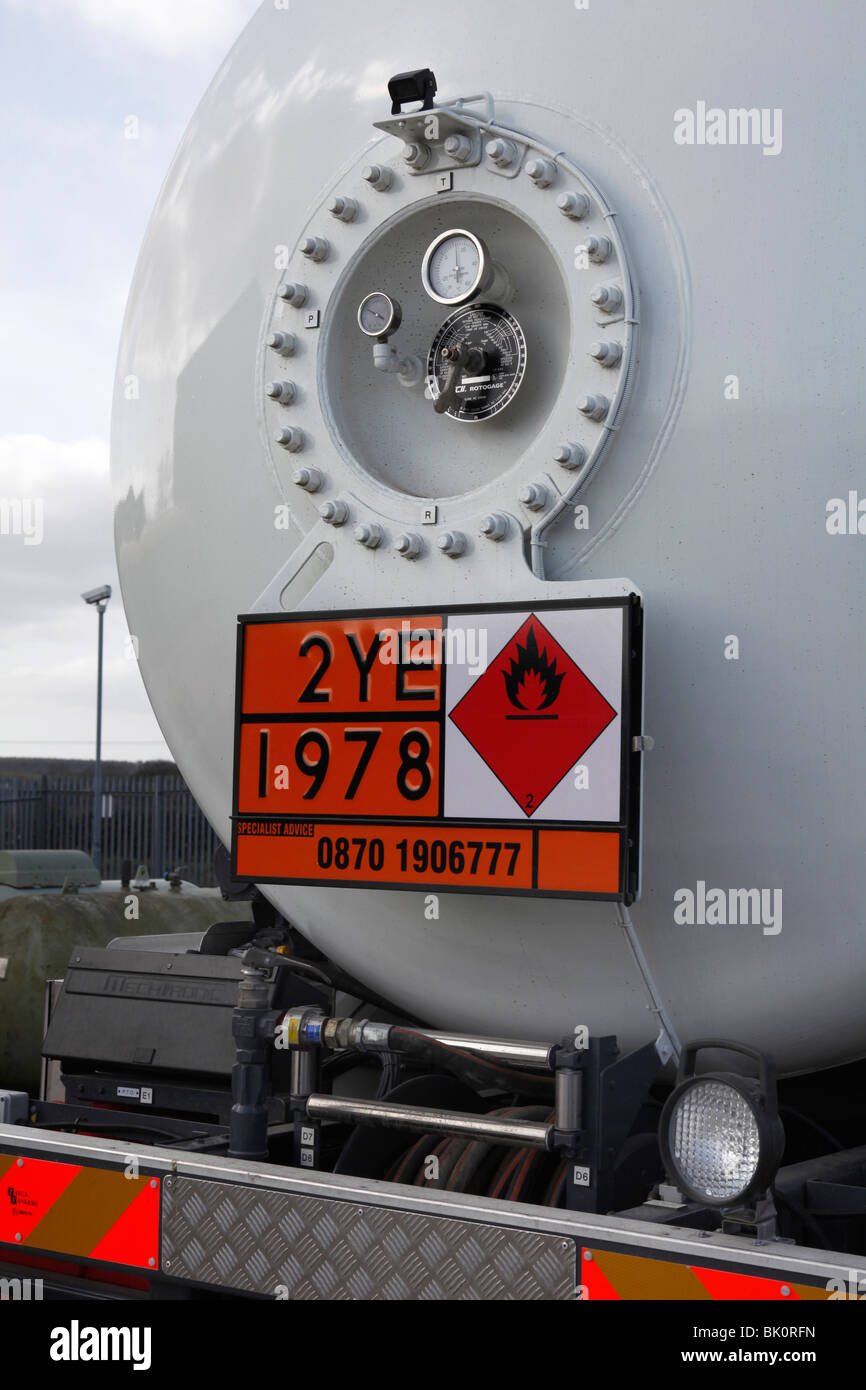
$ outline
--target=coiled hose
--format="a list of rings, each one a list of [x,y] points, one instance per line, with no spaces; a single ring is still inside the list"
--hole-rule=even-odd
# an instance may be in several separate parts
[[[551,1207],[561,1205],[564,1198],[566,1166],[559,1155],[531,1148],[512,1148],[490,1141],[427,1134],[420,1137],[393,1163],[385,1175],[387,1180],[431,1189],[485,1195],[509,1201],[523,1201]],[[513,1106],[489,1111],[490,1116],[552,1123],[554,1116],[547,1106]]]

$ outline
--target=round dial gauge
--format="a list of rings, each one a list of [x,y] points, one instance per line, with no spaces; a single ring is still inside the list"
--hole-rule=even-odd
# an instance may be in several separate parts
[[[490,419],[508,406],[521,386],[526,372],[527,356],[526,342],[521,326],[510,313],[492,303],[462,307],[446,319],[436,336],[430,350],[427,370],[429,387],[434,400],[441,394],[452,369],[449,357],[462,344],[472,349],[476,364],[469,372],[463,374],[455,392],[455,402],[444,413],[460,422],[478,422]],[[478,366],[478,353],[483,358]]]
[[[402,322],[402,312],[399,304],[384,292],[374,292],[365,297],[358,310],[358,324],[364,334],[372,338],[386,337],[396,332]]]
[[[422,279],[425,290],[433,300],[443,305],[454,306],[468,303],[486,286],[491,277],[490,257],[482,240],[471,232],[457,229],[445,232],[435,239],[426,252],[422,267]]]

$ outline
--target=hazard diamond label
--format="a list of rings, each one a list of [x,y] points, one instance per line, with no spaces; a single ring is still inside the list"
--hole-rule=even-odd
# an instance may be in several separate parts
[[[620,580],[612,592],[554,599],[427,608],[253,615],[239,619],[232,858],[234,877],[260,883],[584,898],[633,902],[640,893],[640,753],[634,744],[642,722],[643,609],[639,596]]]
[[[526,619],[450,713],[450,719],[527,817],[532,817],[617,716],[617,711],[534,612]]]

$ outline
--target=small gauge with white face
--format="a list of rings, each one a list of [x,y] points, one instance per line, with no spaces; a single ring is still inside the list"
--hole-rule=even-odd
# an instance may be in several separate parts
[[[437,303],[450,307],[465,305],[487,288],[493,277],[493,269],[489,254],[483,241],[473,233],[460,229],[453,229],[443,233],[432,242],[425,255],[422,267],[422,282],[427,293]]]
[[[372,339],[384,340],[395,333],[402,323],[402,311],[398,302],[383,292],[376,291],[366,296],[359,307],[358,314],[358,324],[364,334]]]

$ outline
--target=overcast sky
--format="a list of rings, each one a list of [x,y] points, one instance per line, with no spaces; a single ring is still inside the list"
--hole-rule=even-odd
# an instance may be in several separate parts
[[[78,595],[105,582],[115,589],[105,620],[104,757],[155,758],[169,755],[131,658],[114,560],[108,446],[114,365],[127,293],[149,214],[186,124],[226,52],[256,7],[259,0],[0,0],[0,278],[0,756],[91,757],[94,746],[97,618]]]

